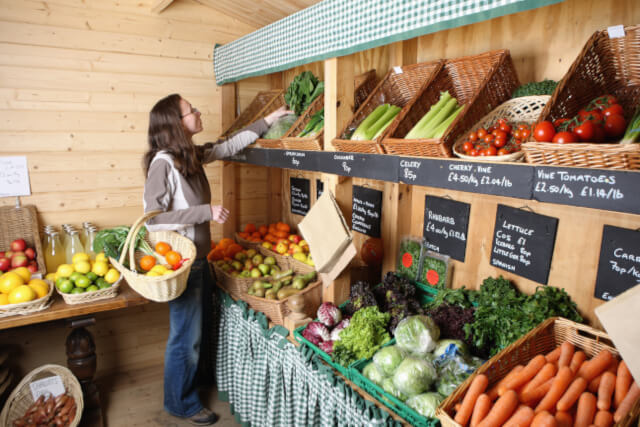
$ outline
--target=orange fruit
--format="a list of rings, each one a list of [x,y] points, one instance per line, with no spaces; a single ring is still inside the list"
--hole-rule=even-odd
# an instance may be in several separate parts
[[[168,243],[160,241],[162,242],[158,242],[155,246],[155,251],[161,255],[165,256],[164,255],[171,250],[171,246]]]
[[[182,258],[180,254],[174,251],[170,251],[165,254],[165,258],[168,264],[172,266],[174,266],[178,264]]]
[[[221,239],[218,245],[218,247],[224,250],[225,249],[227,248],[232,244],[236,242],[232,239],[230,238],[225,238]]]
[[[260,232],[261,236],[265,236],[268,232],[268,230],[267,226],[263,225],[262,224],[259,228],[259,234]]]
[[[252,233],[256,231],[257,229],[254,223],[248,223],[245,227],[244,232],[251,234]]]
[[[156,258],[150,255],[147,255],[141,258],[139,263],[142,270],[147,271],[149,271],[155,266],[156,262]],[[168,251],[167,254],[169,253]]]

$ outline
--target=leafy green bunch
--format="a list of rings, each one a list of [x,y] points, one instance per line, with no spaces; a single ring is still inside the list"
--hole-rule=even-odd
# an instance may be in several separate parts
[[[302,114],[316,97],[323,93],[324,89],[324,83],[320,81],[309,71],[304,71],[295,77],[287,89],[284,98],[286,103],[296,116]]]
[[[96,253],[104,252],[107,257],[118,259],[122,252],[130,227],[126,226],[117,226],[112,228],[100,230],[96,235],[93,244],[93,251]],[[147,233],[146,227],[141,227],[135,239],[135,250],[141,251],[147,255],[154,255],[154,251],[146,241],[145,237]],[[125,264],[128,262],[125,258]]]

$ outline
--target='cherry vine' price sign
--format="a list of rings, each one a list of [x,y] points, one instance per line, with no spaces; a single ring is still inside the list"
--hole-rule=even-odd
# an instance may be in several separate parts
[[[595,297],[605,300],[609,300],[640,283],[640,231],[632,230],[608,225],[604,225],[595,291]]]

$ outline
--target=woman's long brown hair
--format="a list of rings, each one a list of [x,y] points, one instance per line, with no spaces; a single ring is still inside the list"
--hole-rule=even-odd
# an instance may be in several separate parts
[[[181,96],[177,94],[171,94],[156,103],[150,112],[148,134],[148,149],[143,158],[143,170],[146,178],[152,160],[159,151],[165,151],[172,155],[176,167],[183,176],[188,177],[203,173],[201,161],[201,152],[185,134],[182,123],[180,105]]]

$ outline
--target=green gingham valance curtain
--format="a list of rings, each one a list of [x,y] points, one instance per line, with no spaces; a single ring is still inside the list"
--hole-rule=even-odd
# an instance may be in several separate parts
[[[306,346],[296,347],[285,338],[289,331],[279,326],[269,329],[267,320],[263,313],[252,311],[243,301],[235,302],[224,292],[219,291],[221,304],[216,373],[219,398],[229,401],[237,420],[245,425],[272,426],[400,426],[389,414],[363,398],[351,388],[327,366],[321,363]]]
[[[225,45],[217,45],[214,49],[214,68],[216,83],[220,85],[253,76],[262,75],[284,70],[303,64],[356,52],[422,35],[478,22],[509,14],[557,3],[564,0],[325,0]]]

